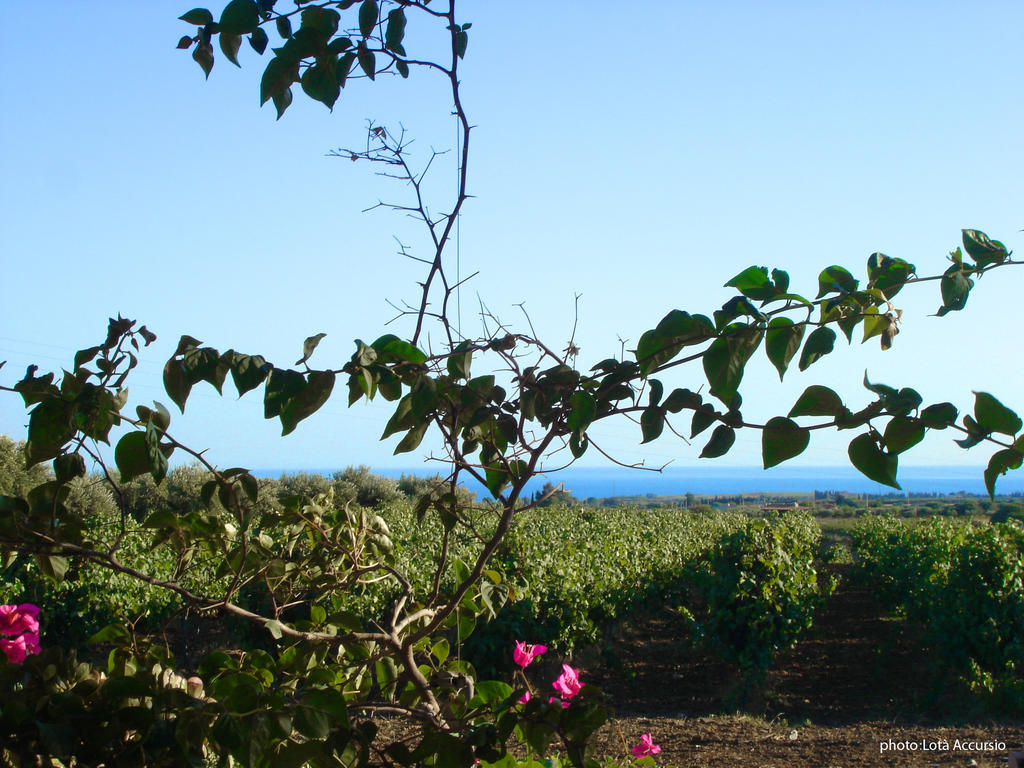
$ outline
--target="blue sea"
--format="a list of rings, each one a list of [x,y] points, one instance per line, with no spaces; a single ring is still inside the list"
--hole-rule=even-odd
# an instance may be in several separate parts
[[[651,495],[731,495],[756,493],[777,494],[823,491],[835,491],[879,495],[901,492],[870,480],[851,467],[778,467],[765,471],[757,467],[719,467],[667,468],[661,472],[619,468],[571,468],[548,477],[538,478],[527,487],[528,493],[538,490],[547,482],[560,483],[577,498]],[[904,493],[951,495],[962,493],[986,495],[982,467],[908,467],[901,468],[898,478]],[[997,494],[1024,494],[1024,472],[1011,472],[997,481]],[[433,473],[419,467],[402,469],[373,469],[378,474],[396,478],[402,474],[428,475]],[[281,475],[283,470],[267,469],[254,472],[260,476],[275,477]],[[328,468],[312,468],[304,471],[330,475],[337,470]],[[481,488],[469,487],[481,496],[485,495]]]

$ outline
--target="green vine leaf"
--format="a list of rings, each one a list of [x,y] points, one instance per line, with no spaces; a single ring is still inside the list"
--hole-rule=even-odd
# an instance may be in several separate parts
[[[871,433],[865,433],[854,438],[849,445],[848,454],[851,462],[860,472],[873,481],[901,490],[900,486],[896,480],[898,465],[898,457],[885,452],[879,447],[876,436]]]
[[[726,454],[735,442],[735,430],[729,426],[721,424],[714,430],[710,439],[700,454],[699,458],[716,458]]]
[[[830,327],[819,327],[812,332],[805,343],[799,362],[799,370],[804,371],[812,364],[822,357],[832,352],[835,344],[836,334]]]
[[[783,317],[776,317],[771,320],[766,333],[765,346],[766,354],[778,372],[781,382],[790,362],[800,347],[805,331],[804,323],[796,324],[790,319]]]
[[[764,469],[768,469],[800,454],[806,449],[809,443],[809,431],[786,417],[774,417],[767,422],[762,432],[762,456]]]

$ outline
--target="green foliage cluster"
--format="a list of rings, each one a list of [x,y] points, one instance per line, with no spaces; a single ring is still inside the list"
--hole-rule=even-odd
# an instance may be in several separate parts
[[[725,536],[711,551],[696,580],[704,602],[696,612],[687,610],[696,634],[707,646],[740,667],[743,695],[762,681],[777,654],[793,646],[803,632],[812,626],[814,612],[825,593],[830,593],[835,585],[831,582],[821,585],[813,562],[822,534],[816,522],[806,512],[788,512],[775,518],[749,520],[738,530]]]
[[[927,637],[944,669],[960,676],[984,704],[1001,713],[1024,712],[1024,524],[1014,520],[996,524],[975,524],[935,517],[916,525],[886,517],[870,517],[862,519],[853,531],[859,574],[887,606],[927,628]]]

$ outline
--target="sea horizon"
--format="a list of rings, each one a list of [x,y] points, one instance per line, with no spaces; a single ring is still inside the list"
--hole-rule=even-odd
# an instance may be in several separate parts
[[[852,467],[832,466],[777,467],[767,472],[759,467],[668,467],[659,472],[613,467],[570,468],[547,476],[538,476],[527,485],[527,494],[538,490],[547,482],[560,483],[578,499],[652,495],[656,496],[701,495],[774,494],[825,492],[841,492],[877,495],[898,494],[987,495],[981,466],[908,466],[901,469],[898,478],[902,491],[869,480]],[[1024,473],[1011,472],[997,481],[996,495],[1018,495],[1024,493]],[[305,469],[256,469],[252,473],[263,478],[304,472],[329,476],[343,468],[309,468]],[[421,466],[400,468],[370,468],[373,473],[396,479],[402,475],[432,476],[438,473]],[[468,487],[482,497],[487,492],[468,483]]]

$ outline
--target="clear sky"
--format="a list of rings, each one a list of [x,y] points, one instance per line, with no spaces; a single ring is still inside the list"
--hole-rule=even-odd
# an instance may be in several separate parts
[[[786,268],[796,291],[814,295],[818,271],[836,262],[863,276],[865,259],[875,250],[908,259],[924,274],[941,273],[963,227],[980,228],[1014,248],[1021,246],[1024,113],[1021,94],[1023,5],[1012,2],[705,3],[491,2],[464,0],[460,17],[473,23],[463,74],[465,108],[474,126],[468,202],[460,231],[461,273],[482,272],[463,292],[462,329],[471,333],[478,294],[495,313],[520,324],[523,301],[540,335],[561,349],[572,330],[574,295],[581,292],[579,342],[585,367],[630,346],[671,308],[710,313],[732,294],[722,284],[750,264]],[[360,213],[381,198],[400,200],[403,190],[373,177],[369,167],[325,156],[331,148],[363,144],[367,119],[408,129],[420,154],[452,148],[457,134],[441,81],[415,70],[409,81],[352,82],[332,113],[301,95],[279,123],[270,107],[258,108],[258,83],[264,60],[244,46],[240,71],[219,55],[209,82],[176,41],[191,28],[176,19],[188,3],[59,0],[8,5],[0,48],[0,241],[5,289],[0,307],[0,380],[10,386],[31,361],[56,370],[69,365],[74,351],[102,340],[107,317],[118,312],[145,323],[158,334],[131,386],[132,403],[163,400],[160,370],[182,333],[290,365],[308,334],[327,332],[313,362],[337,367],[351,356],[353,338],[376,339],[393,313],[387,302],[414,298],[420,267],[395,255],[395,234],[419,253],[427,252],[419,233],[393,213]],[[919,388],[927,402],[950,400],[969,410],[972,389],[984,389],[1021,409],[1024,367],[1014,321],[1024,272],[1008,270],[981,281],[965,311],[937,319],[938,284],[919,285],[899,297],[905,324],[892,350],[842,341],[833,354],[782,384],[761,351],[747,369],[744,415],[754,420],[786,412],[806,385],[825,382],[857,406],[868,400],[860,378]],[[416,465],[422,455],[391,457],[395,441],[377,442],[389,412],[385,403],[346,409],[343,392],[284,440],[277,421],[263,422],[260,394],[220,398],[201,384],[171,427],[220,464],[267,468]],[[594,428],[595,437],[621,459],[694,465],[700,449],[670,436],[641,448],[638,427],[625,422]],[[934,434],[902,460],[907,464],[984,464],[988,454],[964,453],[945,434]],[[799,464],[843,464],[850,432],[831,439],[818,434]],[[759,434],[741,432],[724,464],[759,465]],[[26,417],[18,399],[0,399],[0,432],[23,438]],[[433,209],[444,211],[456,181],[449,155],[436,168]],[[431,46],[427,20],[411,14],[406,47]],[[697,387],[701,372],[682,370],[668,385]]]

